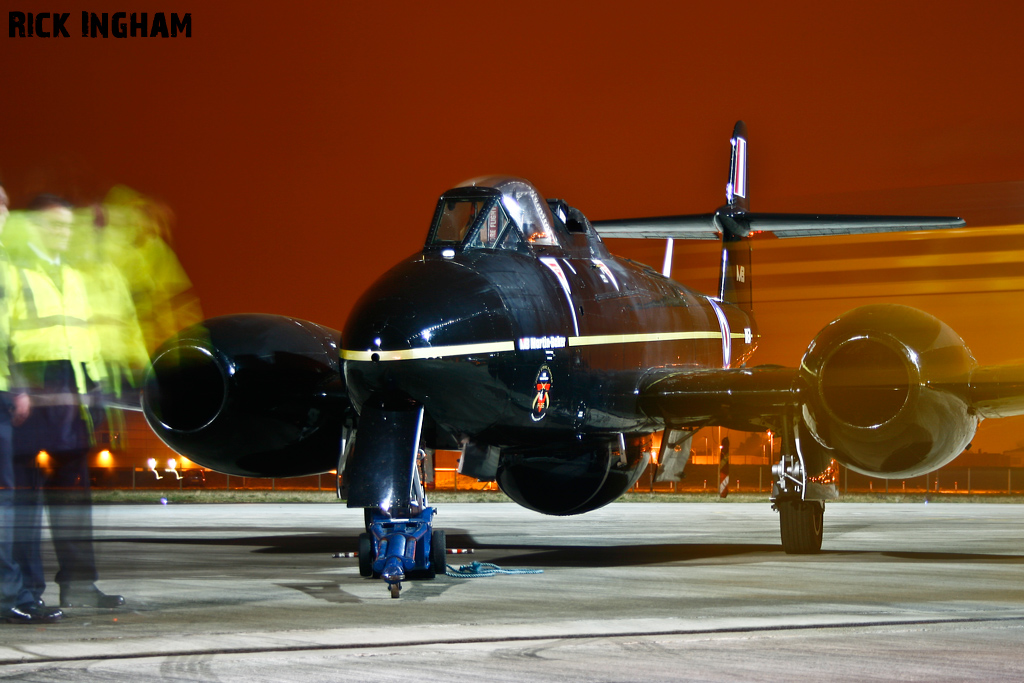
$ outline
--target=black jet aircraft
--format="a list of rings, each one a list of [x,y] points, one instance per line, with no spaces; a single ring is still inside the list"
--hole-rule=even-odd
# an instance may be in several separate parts
[[[359,299],[342,333],[300,319],[254,314],[217,317],[178,334],[156,352],[146,384],[142,406],[153,429],[170,447],[205,467],[229,474],[258,477],[303,476],[337,469],[348,507],[363,508],[367,531],[360,536],[360,572],[383,577],[397,598],[403,580],[445,571],[444,532],[432,528],[433,512],[424,495],[420,462],[434,448],[460,449],[460,472],[492,482],[519,505],[554,516],[585,513],[612,502],[633,486],[649,463],[658,436],[662,469],[679,474],[687,463],[693,432],[709,425],[749,431],[771,430],[781,436],[781,459],[773,468],[772,506],[780,513],[782,547],[789,553],[813,553],[821,547],[824,501],[836,497],[833,462],[875,477],[902,478],[934,471],[964,451],[981,419],[1024,413],[1024,374],[1018,367],[979,367],[959,336],[932,315],[902,305],[868,305],[845,313],[818,333],[795,368],[749,365],[759,339],[752,312],[751,234],[762,232],[789,237],[961,227],[959,218],[756,213],[748,210],[745,125],[735,126],[726,205],[709,214],[592,222],[563,200],[546,200],[525,180],[506,177],[475,178],[441,195],[423,249],[390,269]],[[610,255],[601,237],[720,239],[722,246],[719,291],[704,295],[649,267]]]

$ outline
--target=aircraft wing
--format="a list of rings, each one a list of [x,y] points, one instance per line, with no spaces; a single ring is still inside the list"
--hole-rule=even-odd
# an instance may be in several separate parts
[[[712,425],[747,431],[759,431],[778,428],[788,409],[799,405],[798,371],[794,368],[767,365],[750,368],[698,369],[671,372],[652,377],[640,387],[640,407],[646,414],[662,417],[666,424],[678,428]]]
[[[1007,365],[1005,366],[989,366],[977,368],[972,372],[969,387],[971,402],[978,414],[984,418],[1008,417],[1024,414],[1024,365]]]
[[[649,378],[639,389],[641,409],[649,415],[661,417],[672,428],[681,428],[714,425],[744,431],[779,430],[788,411],[799,408],[813,391],[801,377],[798,369],[767,365],[750,368],[698,369],[665,372]],[[983,419],[1024,415],[1024,365],[974,367],[965,383],[934,382],[934,388],[962,397],[972,413]]]
[[[905,216],[818,214],[766,213],[738,211],[732,209],[703,214],[592,221],[592,225],[602,238],[720,239],[727,225],[731,232],[745,235],[754,232],[771,232],[781,238],[830,235],[945,229],[963,227],[966,221],[958,217],[932,216]]]

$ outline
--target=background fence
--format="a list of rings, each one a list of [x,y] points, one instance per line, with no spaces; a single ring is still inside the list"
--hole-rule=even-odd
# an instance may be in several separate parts
[[[138,489],[304,490],[335,490],[336,478],[333,473],[294,478],[276,479],[230,476],[197,467],[168,448],[155,436],[138,413],[131,413],[124,434],[102,436],[94,461],[91,480],[95,488]],[[952,463],[929,475],[893,480],[870,477],[840,467],[837,485],[841,492],[903,492],[1024,493],[1024,452],[1015,451],[1008,453],[964,453]],[[656,464],[648,467],[633,490],[644,492],[685,492],[718,491],[718,457],[714,453],[713,440],[696,438],[707,451],[694,453],[679,482],[658,482]],[[733,454],[730,459],[730,491],[770,493],[772,456],[767,455],[775,444],[765,442],[761,455]],[[498,490],[494,482],[481,482],[458,473],[459,452],[455,451],[436,451],[426,479],[435,490]]]

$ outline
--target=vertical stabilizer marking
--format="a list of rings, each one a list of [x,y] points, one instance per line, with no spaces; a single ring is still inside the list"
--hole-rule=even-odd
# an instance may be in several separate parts
[[[747,146],[747,141],[742,137],[736,137],[734,140],[736,161],[734,165],[732,182],[734,195],[743,198],[747,197],[746,182],[747,172],[746,168]]]

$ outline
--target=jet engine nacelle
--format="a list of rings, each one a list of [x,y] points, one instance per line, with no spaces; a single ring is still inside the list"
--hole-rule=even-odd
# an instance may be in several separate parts
[[[294,318],[257,314],[244,314],[213,318],[182,331],[163,344],[155,354],[143,389],[143,409],[150,426],[168,446],[202,466],[232,475],[265,477],[303,476],[337,468],[342,430],[349,407],[339,358],[339,332]]]
[[[801,445],[811,473],[832,458],[855,471],[885,478],[910,477],[930,472],[952,461],[970,442],[980,420],[970,406],[969,381],[976,363],[962,339],[942,321],[919,310],[901,305],[869,305],[849,311],[822,330],[808,347],[800,365],[803,398],[802,423],[805,433]]]

